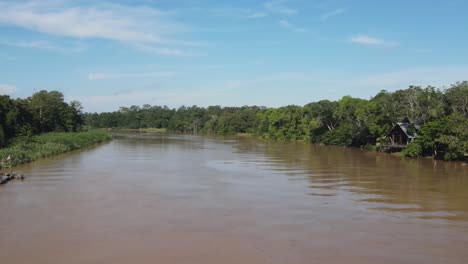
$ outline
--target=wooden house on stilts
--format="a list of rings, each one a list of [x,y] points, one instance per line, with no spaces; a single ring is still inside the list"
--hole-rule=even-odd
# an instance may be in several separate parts
[[[391,150],[401,150],[407,147],[407,145],[411,143],[417,136],[417,131],[419,127],[408,122],[402,122],[396,124],[387,134],[388,142],[385,146]]]

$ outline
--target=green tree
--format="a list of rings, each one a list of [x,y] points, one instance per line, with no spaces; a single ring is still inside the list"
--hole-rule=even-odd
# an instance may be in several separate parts
[[[34,117],[38,122],[41,132],[60,131],[68,131],[68,128],[66,124],[65,116],[69,117],[67,105],[64,101],[63,94],[57,91],[47,91],[43,90],[36,93],[30,98],[30,108],[34,115]]]
[[[458,82],[450,87],[450,88],[446,90],[445,95],[445,99],[447,108],[449,113],[460,113],[467,117],[468,115],[468,80],[463,82]]]
[[[435,156],[439,156],[442,152],[444,159],[451,160],[463,158],[465,153],[468,153],[468,119],[458,112],[449,116],[425,124],[421,129],[416,141],[416,143],[422,147],[423,153],[431,153]]]

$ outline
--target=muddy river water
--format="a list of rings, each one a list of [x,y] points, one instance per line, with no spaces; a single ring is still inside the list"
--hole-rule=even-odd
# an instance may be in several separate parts
[[[0,187],[0,264],[35,263],[113,263],[193,263],[197,264],[256,263],[468,263],[468,164],[436,161],[429,159],[402,159],[386,154],[367,152],[357,149],[294,143],[268,142],[247,138],[217,138],[171,135],[128,134],[116,135],[112,142],[90,149],[42,161],[20,168],[28,177],[24,182],[14,181]]]

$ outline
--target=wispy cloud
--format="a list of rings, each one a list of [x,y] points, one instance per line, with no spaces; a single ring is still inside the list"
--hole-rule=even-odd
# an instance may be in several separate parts
[[[100,73],[92,73],[88,74],[88,80],[94,81],[97,80],[103,80],[112,78],[112,75],[108,74]]]
[[[386,89],[391,90],[407,88],[410,85],[416,85],[425,86],[430,85],[439,87],[464,80],[468,74],[468,66],[441,66],[439,67],[421,67],[405,69],[398,71],[369,75],[352,81],[355,87],[374,87],[380,89]]]
[[[15,46],[13,47],[26,48],[37,49],[53,51],[66,52],[79,52],[85,49],[87,46],[82,43],[75,42],[73,43],[68,43],[65,45],[58,45],[46,40],[22,40],[18,41],[6,40],[0,40],[0,45]]]
[[[376,38],[363,35],[361,35],[359,36],[353,37],[349,40],[353,43],[367,45],[381,45],[385,44],[385,41],[381,39]]]
[[[58,47],[46,41],[38,40],[40,41],[31,41],[29,42],[23,41],[15,43],[13,44],[19,47],[30,48],[43,49],[54,50],[58,49]]]
[[[378,38],[372,37],[365,35],[359,35],[354,37],[353,37],[348,40],[352,43],[363,45],[380,46],[393,47],[398,46],[398,43],[394,42],[385,41],[385,40]]]
[[[1,94],[5,95],[3,94],[9,95],[14,94],[17,90],[18,89],[14,86],[6,84],[0,84],[0,94]]]
[[[187,30],[184,26],[172,20],[170,14],[166,13],[154,8],[143,6],[128,6],[116,4],[104,3],[93,4],[92,6],[74,6],[71,1],[34,1],[24,2],[9,1],[0,3],[0,9],[2,13],[0,17],[0,24],[11,25],[49,35],[79,39],[102,39],[132,44],[133,45],[140,44],[157,46],[162,45],[172,45],[185,46],[192,45],[191,41],[181,40],[176,37]],[[58,48],[46,42],[22,43],[24,47],[52,49]]]
[[[125,6],[108,4],[91,7],[80,7],[66,6],[48,3],[40,3],[33,1],[28,3],[20,2],[6,2],[0,4],[2,11],[2,16],[0,16],[0,23],[16,25],[16,26],[44,33],[55,35],[79,38],[97,38],[131,42],[160,43],[166,41],[163,36],[164,30],[164,22],[163,13],[155,9],[144,7],[129,7]]]
[[[191,105],[196,104],[201,106],[205,106],[219,104],[219,98],[225,98],[226,96],[227,89],[219,88],[225,86],[221,85],[214,88],[210,87],[206,88],[199,88],[195,87],[190,90],[176,89],[165,89],[157,90],[139,89],[127,91],[110,95],[106,94],[91,96],[78,96],[70,99],[75,99],[81,101],[87,111],[113,111],[117,109],[121,106],[150,104],[155,105],[167,105],[173,107],[177,107],[183,105]]]
[[[203,54],[190,51],[184,50],[177,48],[161,47],[157,47],[149,45],[142,44],[138,44],[134,46],[136,47],[136,48],[145,52],[159,55],[163,56],[182,57],[199,57],[204,56]]]
[[[290,16],[298,14],[298,10],[291,8],[286,5],[287,4],[287,0],[271,0],[273,1],[265,2],[264,5],[265,10],[273,15],[284,16]],[[278,22],[281,27],[288,29],[295,32],[307,32],[307,29],[296,25],[286,19],[282,19]]]
[[[295,32],[304,33],[302,32],[307,32],[307,29],[299,27],[298,27],[292,23],[287,20],[280,20],[279,23],[280,26],[284,28],[289,29]]]
[[[246,19],[256,19],[263,18],[268,16],[267,12],[261,9],[246,8],[229,6],[210,6],[208,7],[205,6],[201,7],[195,7],[178,9],[178,11],[192,16],[195,12],[198,15],[204,15],[204,16],[208,15],[216,17],[235,19],[239,20]]]
[[[187,54],[183,51],[179,49],[170,48],[166,48],[165,47],[161,48],[155,48],[152,50],[156,51],[154,52],[160,55],[171,56],[185,56],[189,55]]]
[[[271,1],[264,3],[264,7],[265,9],[273,14],[286,15],[294,15],[298,13],[298,10],[288,7],[285,0],[275,0]]]
[[[246,16],[249,18],[253,18],[251,19],[258,18],[263,18],[269,15],[263,12],[255,12],[253,13],[252,13]]]
[[[424,86],[429,85],[440,87],[465,79],[468,74],[468,66],[441,66],[443,67],[411,68],[402,70],[388,71],[377,73],[358,73],[351,71],[342,71],[319,69],[312,71],[298,71],[272,72],[266,75],[258,75],[253,78],[226,80],[219,81],[209,80],[202,84],[195,84],[182,87],[165,87],[145,89],[139,88],[116,93],[112,91],[105,92],[98,96],[84,96],[73,98],[82,101],[86,111],[108,111],[117,109],[121,106],[150,104],[177,107],[183,105],[198,105],[202,106],[213,105],[254,105],[283,106],[289,104],[305,104],[324,99],[338,99],[347,94],[355,97],[368,98],[383,89],[391,91],[405,88],[412,84]],[[290,93],[284,93],[285,86],[290,88]],[[244,96],[248,93],[262,96]]]
[[[341,14],[345,13],[346,9],[344,8],[340,8],[333,10],[323,14],[320,16],[320,20],[325,21],[332,17],[337,16]]]
[[[154,78],[154,77],[158,78],[169,77],[174,75],[174,72],[164,71],[160,72],[146,72],[124,73],[89,73],[87,77],[88,80],[93,81],[104,80],[113,79],[134,78]]]

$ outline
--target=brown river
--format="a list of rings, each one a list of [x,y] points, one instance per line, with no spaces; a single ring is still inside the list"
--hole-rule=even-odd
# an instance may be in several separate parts
[[[247,138],[216,138],[170,135],[129,134],[116,136],[112,142],[93,148],[34,163],[19,169],[29,177],[22,181],[13,181],[0,187],[0,264],[91,263],[182,263],[206,264],[243,263],[373,263],[468,263],[468,164],[436,161],[429,159],[401,159],[387,154],[368,152],[357,149],[294,143],[268,142]]]

